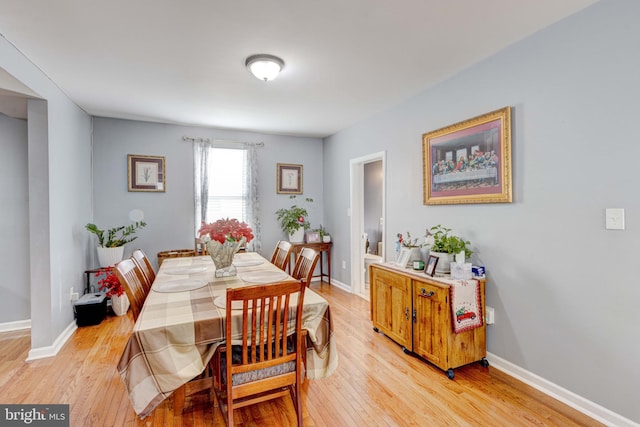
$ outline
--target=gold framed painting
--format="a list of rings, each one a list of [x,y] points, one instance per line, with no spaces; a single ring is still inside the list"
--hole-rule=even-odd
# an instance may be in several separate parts
[[[128,191],[133,192],[166,192],[165,180],[166,178],[165,171],[165,157],[159,156],[137,155],[128,154]]]
[[[303,190],[303,165],[299,164],[287,164],[277,163],[277,194],[302,194]]]
[[[512,203],[511,133],[511,107],[506,107],[440,129],[423,134],[423,183],[424,205],[450,204],[495,203]]]

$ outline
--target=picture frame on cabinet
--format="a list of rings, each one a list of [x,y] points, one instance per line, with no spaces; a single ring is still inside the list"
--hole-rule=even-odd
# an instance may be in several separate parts
[[[165,156],[160,156],[138,155],[128,154],[128,192],[166,192],[166,187]]]
[[[423,134],[423,201],[424,205],[489,203],[512,203],[511,132],[511,107],[505,107],[440,129]]]
[[[402,247],[404,248],[401,248],[396,261],[396,264],[401,267],[406,267],[410,260],[411,254],[412,252],[410,248]]]
[[[321,242],[320,233],[317,231],[306,231],[306,242],[309,243],[314,243]]]
[[[424,271],[426,275],[433,277],[434,276],[439,257],[432,255],[430,255],[425,266],[425,267]]]

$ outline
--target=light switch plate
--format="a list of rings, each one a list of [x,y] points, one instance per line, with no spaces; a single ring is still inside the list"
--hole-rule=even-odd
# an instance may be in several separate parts
[[[625,228],[624,209],[620,208],[606,208],[606,229],[615,230],[624,230]]]

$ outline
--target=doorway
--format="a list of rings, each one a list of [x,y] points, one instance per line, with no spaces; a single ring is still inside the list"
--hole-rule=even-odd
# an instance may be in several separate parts
[[[380,152],[350,160],[351,213],[351,276],[352,292],[368,300],[369,292],[367,281],[366,267],[368,258],[379,262],[384,261],[386,236],[385,227],[385,190],[386,168],[386,152]]]

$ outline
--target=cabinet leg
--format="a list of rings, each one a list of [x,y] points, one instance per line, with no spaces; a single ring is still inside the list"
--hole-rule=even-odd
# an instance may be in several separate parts
[[[373,327],[373,330],[377,333],[379,333],[379,329],[377,327]]]
[[[481,366],[485,368],[489,367],[489,363],[487,359],[486,358],[482,358],[480,362]]]
[[[446,372],[447,377],[452,380],[454,379],[455,374],[453,369],[448,369]]]
[[[411,350],[410,352],[406,347],[402,347],[402,351],[406,354],[410,355],[411,354]]]

